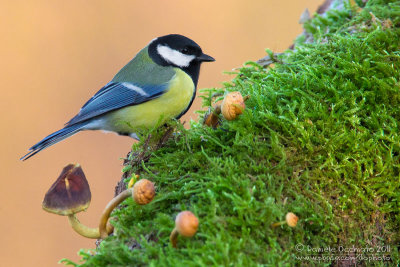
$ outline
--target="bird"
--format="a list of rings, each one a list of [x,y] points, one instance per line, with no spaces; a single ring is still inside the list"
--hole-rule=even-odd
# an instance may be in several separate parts
[[[83,130],[101,130],[131,137],[139,140],[138,134],[172,119],[178,119],[188,111],[195,98],[201,63],[215,61],[214,58],[204,53],[199,45],[189,38],[179,34],[169,34],[154,39],[145,47],[114,76],[115,77],[85,103],[77,114],[65,124],[63,128],[49,135],[31,147],[28,153],[20,158],[25,161],[44,149],[57,143]]]

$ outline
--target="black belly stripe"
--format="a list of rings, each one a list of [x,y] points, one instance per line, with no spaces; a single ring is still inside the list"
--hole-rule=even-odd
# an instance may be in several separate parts
[[[180,113],[176,118],[176,119],[180,119],[190,108],[193,103],[194,100],[196,95],[196,85],[195,85],[193,94],[189,104],[188,105],[185,110]]]

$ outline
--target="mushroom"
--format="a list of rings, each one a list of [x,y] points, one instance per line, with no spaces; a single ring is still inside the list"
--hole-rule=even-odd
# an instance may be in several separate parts
[[[211,106],[205,115],[204,118],[203,124],[207,125],[207,126],[215,128],[218,126],[219,122],[219,115],[221,112],[221,105],[216,105],[215,107],[214,105],[214,110],[211,109]]]
[[[188,211],[181,211],[177,216],[175,220],[175,227],[171,233],[170,236],[170,240],[174,248],[177,248],[177,240],[178,234],[182,234],[181,235],[186,237],[190,237],[194,236],[197,231],[199,223],[198,219],[192,212]]]
[[[134,186],[125,190],[111,200],[107,205],[102,214],[100,221],[99,228],[100,236],[102,239],[106,238],[109,234],[107,230],[107,222],[109,219],[111,213],[114,209],[116,207],[126,199],[131,196],[132,196],[135,202],[140,205],[144,205],[150,203],[153,199],[155,195],[155,190],[154,183],[146,179],[141,179],[134,184]]]
[[[283,221],[272,224],[272,228],[275,228],[284,224],[286,224],[290,227],[292,227],[292,228],[296,226],[299,219],[293,212],[288,212],[285,217],[285,221]]]
[[[236,92],[231,92],[227,94],[222,102],[221,106],[221,110],[223,115],[226,120],[234,120],[238,115],[242,114],[244,109],[245,109],[245,101],[248,97],[247,96],[245,100],[239,91],[234,91]]]
[[[99,230],[98,228],[90,228],[80,223],[75,214],[85,210],[90,206],[91,196],[90,188],[80,164],[68,164],[62,171],[58,178],[45,195],[42,205],[43,209],[48,212],[60,215],[68,216],[69,222],[72,228],[79,234],[86,237],[96,239],[100,237]]]
[[[150,203],[154,197],[155,195],[155,189],[154,184],[150,181],[146,179],[141,179],[134,184],[133,189],[133,193],[132,195],[135,202],[140,205],[144,205]]]
[[[91,198],[90,188],[82,169],[79,164],[68,164],[62,171],[60,175],[45,195],[42,206],[45,211],[61,215],[68,216],[69,222],[72,228],[79,234],[88,238],[98,239],[107,237],[113,230],[113,226],[108,223],[111,212],[115,207],[131,195],[138,204],[143,205],[151,202],[155,194],[154,184],[148,180],[142,179],[135,183],[133,188],[129,188],[121,193],[110,201],[105,208],[101,217],[99,228],[91,228],[84,225],[77,219],[75,214],[85,210],[89,207]]]
[[[296,226],[299,219],[298,216],[297,216],[293,213],[292,212],[288,212],[286,215],[285,220],[286,218],[286,222],[290,227],[294,227]]]

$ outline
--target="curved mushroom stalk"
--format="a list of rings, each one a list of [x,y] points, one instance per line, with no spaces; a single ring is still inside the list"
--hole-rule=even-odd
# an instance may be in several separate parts
[[[75,231],[76,232],[82,236],[93,239],[99,239],[100,237],[100,232],[98,227],[96,228],[92,228],[85,225],[80,222],[77,218],[75,214],[70,214],[72,215],[68,215],[68,219],[71,226]],[[113,226],[109,224],[106,223],[106,231],[108,235],[112,233],[113,231]]]
[[[111,213],[114,209],[116,207],[126,199],[132,195],[132,188],[129,188],[122,192],[110,201],[105,208],[100,219],[100,223],[98,228],[99,232],[99,237],[102,239],[107,238],[109,234],[107,231],[107,223]]]
[[[153,199],[155,195],[155,189],[154,184],[150,181],[146,179],[142,179],[137,181],[132,188],[129,188],[122,192],[114,198],[109,202],[104,210],[100,220],[99,227],[100,236],[102,239],[106,238],[109,234],[107,230],[107,222],[109,219],[111,212],[121,203],[126,199],[131,196],[132,196],[135,202],[140,205],[144,205],[150,203]]]
[[[100,238],[99,228],[91,228],[84,225],[76,218],[75,214],[70,214],[72,215],[68,215],[68,219],[71,226],[75,231],[76,232],[81,235],[88,238],[96,239]]]

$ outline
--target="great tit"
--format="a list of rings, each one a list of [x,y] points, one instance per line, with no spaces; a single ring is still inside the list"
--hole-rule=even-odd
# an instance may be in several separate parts
[[[192,40],[184,36],[176,34],[171,34],[154,39],[144,48],[125,66],[116,74],[114,78],[85,103],[78,114],[65,124],[65,127],[49,135],[29,149],[28,153],[20,159],[26,160],[42,150],[71,136],[82,130],[102,130],[115,132],[121,135],[128,135],[138,140],[138,133],[174,118],[178,119],[187,112],[195,98],[201,63],[215,61],[213,57],[203,53],[199,45]]]

